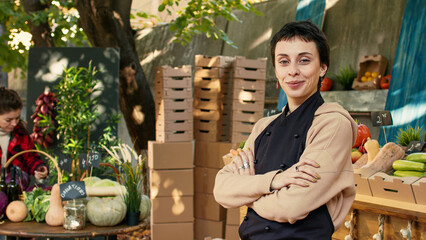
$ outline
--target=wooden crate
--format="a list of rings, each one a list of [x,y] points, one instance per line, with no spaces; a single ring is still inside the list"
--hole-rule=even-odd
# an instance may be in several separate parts
[[[232,99],[236,99],[244,101],[264,101],[265,97],[265,91],[263,90],[242,89],[237,89],[235,87],[232,92]]]
[[[165,66],[161,66],[156,68],[155,76],[158,77],[191,77],[192,75],[192,66],[190,65],[182,65],[184,66],[177,67]]]
[[[158,112],[157,113],[156,117],[156,121],[166,121],[185,120],[191,120],[193,117],[193,109],[180,109],[178,110],[166,110]]]
[[[172,120],[166,121],[168,120],[160,121],[156,121],[156,131],[164,132],[168,132],[181,131],[193,130],[194,125],[193,123],[193,119],[188,119],[184,120]]]
[[[266,69],[261,68],[255,69],[238,67],[234,67],[233,70],[233,78],[250,79],[254,79],[265,80],[266,78]]]
[[[169,110],[188,109],[192,109],[193,107],[193,99],[185,98],[187,99],[167,99],[155,98],[155,104],[156,112],[160,112],[165,110]]]
[[[194,78],[219,78],[223,79],[231,77],[230,76],[230,70],[225,68],[220,68],[214,67],[210,68],[206,67],[196,67],[194,75]]]
[[[155,87],[158,88],[192,88],[192,78],[190,77],[156,77],[155,80]]]
[[[256,69],[265,69],[266,67],[267,58],[249,59],[248,59],[243,56],[236,56],[234,61],[233,64],[234,67],[253,68]]]
[[[243,121],[256,122],[261,118],[263,117],[263,111],[253,111],[235,110],[233,109],[231,113],[231,121]]]
[[[192,88],[155,88],[155,98],[170,99],[192,99]]]
[[[236,89],[242,89],[261,90],[265,91],[265,80],[261,79],[249,79],[235,78],[231,81],[233,81],[233,88]]]
[[[185,131],[183,130],[181,131],[174,131],[166,132],[156,131],[156,141],[161,142],[186,142],[191,141],[194,139],[193,136],[193,130],[189,130]]]
[[[231,103],[231,109],[233,110],[248,111],[263,112],[264,110],[264,100],[256,101],[252,101],[237,99],[233,99]]]
[[[217,89],[219,91],[228,91],[228,83],[229,83],[228,79],[210,78],[194,78],[194,87],[207,88]]]
[[[234,57],[226,56],[221,56],[219,55],[215,56],[195,55],[195,66],[198,67],[220,67],[222,68],[231,67],[233,62],[235,58]]]
[[[193,112],[194,118],[194,119],[213,120],[217,121],[222,119],[222,112],[219,110],[200,109],[195,108]]]

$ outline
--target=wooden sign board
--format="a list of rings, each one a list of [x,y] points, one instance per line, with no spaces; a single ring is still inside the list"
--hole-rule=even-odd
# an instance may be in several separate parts
[[[62,201],[77,199],[85,198],[87,197],[86,193],[85,182],[83,181],[73,181],[65,183],[59,185],[60,189],[60,194]]]

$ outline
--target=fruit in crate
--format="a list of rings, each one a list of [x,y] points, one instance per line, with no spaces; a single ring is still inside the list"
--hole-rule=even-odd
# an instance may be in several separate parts
[[[351,152],[351,157],[352,163],[354,163],[364,154],[362,153],[355,148],[356,149]]]
[[[421,152],[419,153],[412,153],[406,156],[404,160],[397,160],[393,162],[392,166],[394,170],[394,176],[403,177],[421,177],[426,176],[426,153]]]
[[[378,76],[378,72],[367,72],[369,71],[365,72],[364,76],[361,77],[361,81],[364,82],[372,81],[373,80]]]

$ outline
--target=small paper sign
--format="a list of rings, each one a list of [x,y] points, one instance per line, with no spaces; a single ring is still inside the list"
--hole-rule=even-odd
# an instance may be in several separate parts
[[[372,112],[371,114],[371,118],[372,124],[374,126],[384,126],[393,125],[393,123],[390,111],[380,111],[376,112]]]
[[[62,184],[59,185],[60,189],[60,194],[62,201],[77,199],[86,198],[86,193],[85,182],[83,181],[73,181]]]
[[[60,154],[59,157],[58,164],[60,169],[65,171],[67,172],[71,172],[72,168],[72,159],[70,155]]]
[[[407,147],[406,152],[406,153],[410,153],[421,152],[426,148],[426,142],[420,141],[411,141]]]
[[[79,163],[80,169],[82,169],[87,170],[92,168],[92,167],[96,168],[99,167],[100,160],[101,158],[101,154],[99,153],[90,153],[86,154],[79,154]]]

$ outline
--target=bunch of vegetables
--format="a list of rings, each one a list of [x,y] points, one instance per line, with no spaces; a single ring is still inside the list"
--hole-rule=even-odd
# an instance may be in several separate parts
[[[31,116],[31,118],[34,122],[33,131],[30,135],[31,139],[36,143],[42,146],[47,149],[53,142],[54,138],[55,130],[55,118],[54,109],[55,105],[58,101],[54,94],[55,93],[50,92],[49,88],[46,88],[43,94],[42,94],[35,100],[36,108],[34,112]]]
[[[26,221],[32,221],[34,220],[38,222],[42,222],[45,220],[45,216],[48,210],[49,210],[50,202],[50,191],[45,191],[41,188],[36,187],[30,192],[23,192],[24,200],[24,202],[27,207],[27,217],[23,220]]]
[[[393,176],[404,177],[421,177],[426,176],[426,153],[421,152],[419,153],[412,153],[406,156],[404,160],[397,160],[393,162],[392,166],[395,171]]]

